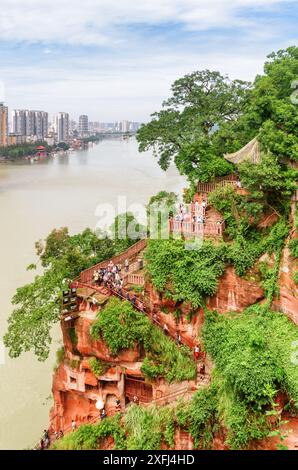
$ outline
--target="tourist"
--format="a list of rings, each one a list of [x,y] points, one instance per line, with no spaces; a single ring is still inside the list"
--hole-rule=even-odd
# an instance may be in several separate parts
[[[163,332],[167,335],[169,334],[169,330],[167,324],[164,324],[163,328]]]
[[[179,345],[180,347],[181,341],[181,337],[179,332],[177,331],[175,334],[175,341],[178,347]]]
[[[44,439],[42,438],[40,439],[39,448],[40,450],[44,450],[45,446]]]
[[[131,298],[130,300],[130,295],[128,291],[126,294],[126,300],[130,302]]]
[[[133,403],[137,405],[139,404],[139,400],[138,396],[134,395],[133,399]]]
[[[136,306],[137,298],[135,294],[134,294],[131,300],[133,306],[135,307]]]
[[[129,262],[127,258],[125,260],[124,266],[125,264],[125,271],[128,272],[129,270]]]
[[[59,437],[60,439],[64,437],[64,434],[62,430],[60,430],[59,435]]]
[[[116,412],[121,412],[121,403],[119,399],[116,399],[116,404],[115,408]]]
[[[203,363],[200,365],[199,374],[204,375],[205,375],[205,364]]]
[[[142,300],[140,300],[139,303],[139,308],[141,312],[144,312],[144,304]]]
[[[194,348],[194,356],[195,360],[198,360],[200,356],[200,348],[197,344]]]
[[[105,417],[106,418],[107,415],[104,407],[100,412],[100,418],[102,421]]]
[[[59,439],[59,435],[58,431],[55,431],[54,436],[55,434],[55,440],[58,440]]]
[[[76,427],[76,423],[74,419],[73,421],[72,419],[71,426],[72,431],[75,431]]]

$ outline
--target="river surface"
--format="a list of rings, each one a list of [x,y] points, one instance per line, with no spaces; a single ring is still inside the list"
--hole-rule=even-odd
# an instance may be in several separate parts
[[[34,243],[48,234],[51,229],[68,225],[72,234],[88,227],[95,228],[98,221],[97,205],[106,204],[117,206],[117,196],[126,196],[128,206],[132,204],[146,204],[150,196],[155,194],[162,189],[179,193],[186,183],[173,166],[165,174],[159,167],[151,153],[138,154],[136,139],[125,141],[116,138],[104,140],[88,149],[54,157],[42,162],[31,164],[0,164],[0,212],[1,216],[0,247],[0,333],[1,339],[6,330],[6,321],[12,309],[10,302],[16,288],[31,280],[33,276],[32,272],[26,272],[26,266],[35,261]],[[43,430],[48,424],[48,412],[52,403],[51,394],[51,383],[56,351],[61,341],[58,324],[53,330],[53,341],[51,355],[46,362],[40,363],[33,354],[27,353],[16,359],[9,359],[7,352],[0,351],[0,449],[23,449],[31,446],[38,441]]]

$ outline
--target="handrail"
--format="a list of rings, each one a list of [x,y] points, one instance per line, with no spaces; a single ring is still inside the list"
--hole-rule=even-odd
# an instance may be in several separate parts
[[[79,278],[82,282],[88,281],[92,279],[94,270],[98,270],[98,269],[106,267],[111,260],[115,264],[123,263],[122,262],[143,250],[147,244],[147,239],[142,239],[136,243],[120,254],[99,263],[86,269],[80,273]]]

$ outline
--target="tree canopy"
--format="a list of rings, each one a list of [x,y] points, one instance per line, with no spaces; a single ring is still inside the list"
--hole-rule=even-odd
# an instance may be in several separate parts
[[[8,330],[4,337],[4,344],[9,350],[9,355],[14,358],[18,357],[21,353],[32,350],[37,356],[39,360],[44,360],[48,357],[51,341],[51,328],[55,322],[59,321],[61,304],[61,291],[67,289],[70,281],[79,275],[81,271],[103,260],[111,258],[114,254],[121,251],[123,242],[129,247],[136,240],[113,240],[104,236],[100,236],[89,229],[84,230],[81,234],[70,235],[66,227],[59,229],[54,229],[45,240],[41,240],[36,243],[36,252],[43,270],[42,274],[37,274],[32,282],[17,289],[11,303],[16,306],[8,320]],[[32,263],[28,268],[34,270],[38,267]]]
[[[279,164],[298,159],[298,108],[293,96],[293,84],[298,76],[298,47],[292,47],[269,55],[264,66],[264,73],[256,77],[253,84],[237,80],[230,80],[219,73],[208,70],[194,72],[174,82],[171,97],[163,103],[161,111],[154,113],[151,121],[140,128],[137,135],[140,151],[152,149],[162,169],[166,170],[173,159],[181,175],[186,175],[191,182],[208,181],[217,176],[223,176],[233,171],[234,167],[223,158],[223,154],[236,151],[257,136],[261,144],[263,152],[272,154],[277,160]]]

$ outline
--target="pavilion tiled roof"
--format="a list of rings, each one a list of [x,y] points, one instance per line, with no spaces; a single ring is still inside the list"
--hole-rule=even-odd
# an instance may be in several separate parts
[[[255,138],[252,140],[241,149],[238,151],[234,153],[229,154],[225,154],[224,157],[226,160],[232,163],[237,164],[247,161],[256,164],[260,163],[261,159],[260,145],[257,139],[258,138]]]

